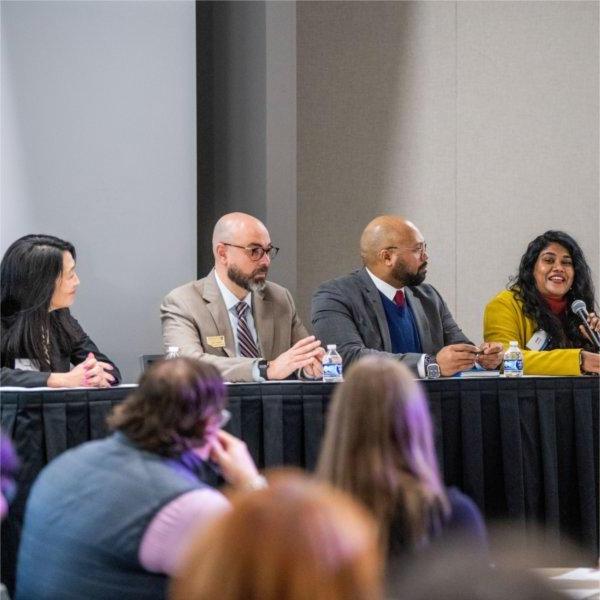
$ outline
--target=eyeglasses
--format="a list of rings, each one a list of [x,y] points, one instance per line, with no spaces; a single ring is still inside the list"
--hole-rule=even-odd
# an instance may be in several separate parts
[[[408,250],[413,253],[418,255],[422,255],[427,253],[427,242],[423,242],[418,244],[413,247],[403,247],[391,246],[383,248],[383,250],[391,250],[395,249],[402,250]]]
[[[271,245],[266,248],[259,246],[250,246],[246,247],[234,244],[224,242],[220,242],[224,245],[239,248],[245,251],[249,256],[251,260],[256,261],[262,259],[265,254],[270,258],[268,259],[273,259],[278,254],[279,248]]]

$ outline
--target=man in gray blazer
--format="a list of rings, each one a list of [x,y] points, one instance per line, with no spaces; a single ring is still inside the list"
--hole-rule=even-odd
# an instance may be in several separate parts
[[[454,320],[444,300],[434,287],[423,283],[426,275],[428,257],[423,236],[412,223],[399,217],[389,215],[376,218],[367,225],[361,237],[360,248],[364,268],[342,277],[323,283],[312,297],[312,322],[316,335],[326,344],[335,343],[346,365],[363,356],[377,354],[391,356],[402,361],[421,377],[437,370],[435,364],[443,376],[450,376],[478,365],[485,369],[496,369],[503,360],[502,344],[485,343],[477,347],[465,336]]]
[[[161,316],[164,346],[178,346],[181,354],[209,362],[217,366],[226,380],[231,382],[281,380],[295,373],[308,378],[319,378],[322,373],[321,358],[325,353],[319,341],[308,335],[297,314],[293,299],[287,289],[266,280],[269,265],[279,249],[272,245],[267,229],[258,219],[243,213],[232,213],[221,217],[214,228],[212,244],[215,263],[214,268],[205,278],[188,283],[172,291],[165,297],[161,306]]]

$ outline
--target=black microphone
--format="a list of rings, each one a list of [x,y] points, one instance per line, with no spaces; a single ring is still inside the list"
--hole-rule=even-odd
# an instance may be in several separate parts
[[[597,331],[592,330],[587,320],[589,314],[586,308],[585,301],[578,299],[571,304],[571,308],[572,312],[580,318],[593,343],[599,351],[600,349],[600,335]]]

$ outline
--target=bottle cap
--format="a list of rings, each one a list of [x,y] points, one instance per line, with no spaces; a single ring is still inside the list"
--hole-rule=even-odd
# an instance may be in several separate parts
[[[167,353],[175,353],[179,352],[179,347],[175,346],[169,346],[167,350]]]
[[[510,341],[510,346],[518,346],[518,341]]]
[[[336,350],[337,347],[336,344],[328,344],[327,346],[327,350]]]

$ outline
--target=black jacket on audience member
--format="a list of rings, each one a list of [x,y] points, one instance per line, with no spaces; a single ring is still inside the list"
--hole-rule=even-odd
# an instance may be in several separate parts
[[[434,551],[449,543],[455,544],[462,543],[475,555],[487,558],[488,548],[488,540],[484,520],[479,509],[473,500],[454,487],[448,487],[446,491],[450,507],[450,513],[446,519],[436,525],[432,524],[429,534],[429,541],[428,546]],[[389,533],[388,558],[392,560],[404,558],[409,554],[426,549],[411,547],[408,534],[405,529],[404,515],[400,513],[391,521]]]

